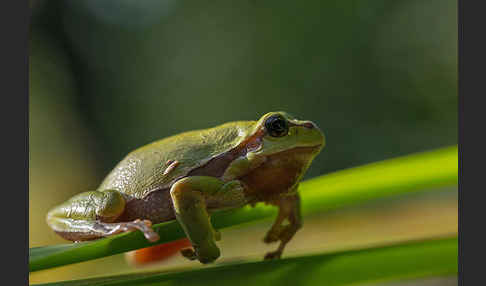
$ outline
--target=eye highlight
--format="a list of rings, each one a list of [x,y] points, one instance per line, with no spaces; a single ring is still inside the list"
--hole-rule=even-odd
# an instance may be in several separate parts
[[[269,117],[265,122],[265,127],[269,135],[273,137],[281,137],[287,135],[289,130],[288,122],[280,115],[276,114]]]

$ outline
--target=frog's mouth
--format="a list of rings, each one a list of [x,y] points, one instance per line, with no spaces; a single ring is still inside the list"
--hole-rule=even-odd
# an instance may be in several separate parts
[[[315,153],[316,156],[321,150],[323,146],[323,144],[316,144],[318,145],[306,146],[299,146],[285,150],[279,151],[275,153],[271,154],[267,156],[270,160],[270,157],[279,156],[277,157],[284,156],[288,156],[292,157],[292,154],[310,154]]]
[[[298,146],[290,149],[277,152],[273,154],[269,154],[267,157],[268,160],[282,160],[283,157],[294,158],[299,160],[297,161],[302,161],[299,159],[310,160],[312,159],[308,157],[310,156],[312,157],[317,155],[320,151],[322,148],[322,144],[318,144],[320,145],[306,146]]]

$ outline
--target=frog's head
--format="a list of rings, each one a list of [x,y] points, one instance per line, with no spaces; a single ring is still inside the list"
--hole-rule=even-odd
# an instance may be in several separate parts
[[[255,136],[254,139],[259,143],[257,148],[253,151],[255,154],[267,156],[278,153],[295,149],[304,148],[310,150],[315,156],[325,146],[325,138],[323,132],[318,128],[316,124],[311,121],[297,119],[285,112],[271,112],[262,116],[256,123],[254,131]]]
[[[251,162],[255,162],[259,167],[242,178],[243,181],[253,189],[258,190],[264,190],[264,192],[257,195],[263,197],[291,189],[298,183],[317,154],[321,151],[325,144],[325,138],[323,133],[313,122],[309,121],[299,120],[284,112],[272,112],[264,115],[253,126],[253,131],[250,136],[246,139],[246,157]]]

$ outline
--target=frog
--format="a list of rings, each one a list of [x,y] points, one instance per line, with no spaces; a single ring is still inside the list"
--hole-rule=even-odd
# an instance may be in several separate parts
[[[301,204],[298,189],[299,184],[314,159],[325,146],[325,135],[313,121],[298,119],[284,111],[266,113],[255,121],[234,121],[211,128],[189,131],[168,137],[143,146],[127,154],[105,178],[96,190],[79,193],[49,211],[46,218],[48,226],[64,239],[76,242],[98,239],[125,232],[140,231],[149,242],[159,241],[159,235],[153,229],[151,225],[174,220],[178,221],[192,247],[180,250],[183,257],[205,264],[214,262],[222,254],[216,242],[221,239],[221,233],[212,226],[211,217],[215,212],[240,208],[247,205],[254,206],[259,202],[279,208],[275,220],[263,239],[265,243],[280,242],[277,249],[266,254],[263,259],[279,259],[286,246],[302,226]]]

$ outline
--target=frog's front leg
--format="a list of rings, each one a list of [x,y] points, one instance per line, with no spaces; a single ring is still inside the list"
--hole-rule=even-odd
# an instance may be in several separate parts
[[[269,243],[277,241],[280,241],[280,244],[276,251],[270,252],[265,255],[265,259],[273,259],[280,258],[283,251],[287,243],[292,239],[295,234],[302,226],[302,222],[300,208],[300,198],[296,192],[295,194],[284,196],[279,199],[275,204],[280,208],[276,219],[272,227],[268,232],[264,239],[264,242]],[[283,223],[287,219],[289,223],[284,226]]]
[[[192,244],[195,250],[189,249],[182,250],[182,255],[190,259],[197,259],[202,263],[210,263],[217,259],[220,255],[220,251],[215,242],[220,238],[218,232],[212,227],[208,210],[208,204],[216,205],[216,208],[234,207],[246,204],[245,203],[244,186],[238,181],[225,182],[217,178],[206,176],[194,176],[190,177],[186,177],[178,181],[172,186],[170,191],[177,220],[178,220]]]
[[[137,220],[130,222],[115,222],[118,217],[122,214],[125,208],[125,200],[121,193],[115,190],[105,190],[103,191],[91,191],[78,194],[62,204],[49,211],[47,218],[48,225],[55,231],[63,237],[69,240],[76,241],[90,240],[115,234],[127,231],[138,230],[142,231],[149,241],[157,241],[160,237],[151,229],[151,222],[147,220]]]

